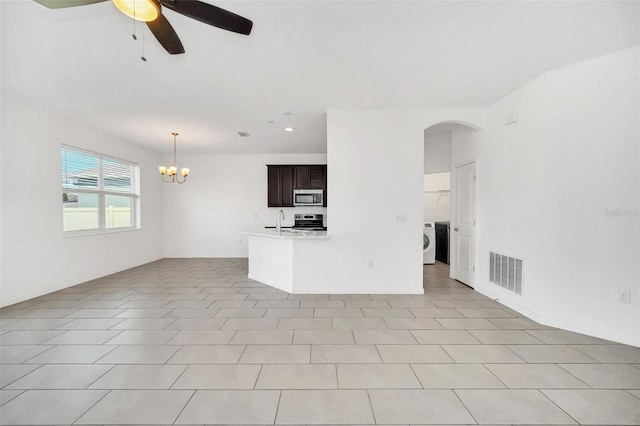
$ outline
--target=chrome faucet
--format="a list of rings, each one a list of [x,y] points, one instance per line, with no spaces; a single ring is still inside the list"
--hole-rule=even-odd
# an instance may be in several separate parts
[[[282,226],[282,220],[286,219],[284,211],[281,209],[278,214],[277,226],[276,227],[277,231],[280,231]]]

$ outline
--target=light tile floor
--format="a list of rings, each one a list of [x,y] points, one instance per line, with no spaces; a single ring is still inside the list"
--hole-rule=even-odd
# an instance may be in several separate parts
[[[542,326],[448,278],[448,266],[440,264],[424,267],[425,295],[290,295],[248,279],[246,259],[166,259],[37,298],[0,310],[0,424],[31,424],[297,424],[640,424],[640,349]]]

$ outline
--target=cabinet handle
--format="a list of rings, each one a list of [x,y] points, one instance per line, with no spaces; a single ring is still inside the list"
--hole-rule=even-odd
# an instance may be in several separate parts
[[[458,227],[454,227],[454,231],[458,232],[457,231],[459,230]]]

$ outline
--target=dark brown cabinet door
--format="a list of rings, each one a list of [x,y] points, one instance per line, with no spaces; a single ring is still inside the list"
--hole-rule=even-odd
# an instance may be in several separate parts
[[[328,192],[327,185],[327,165],[323,166],[323,179],[322,183],[323,195],[323,206],[327,208],[327,196]]]
[[[295,189],[324,189],[325,165],[319,165],[317,166],[296,166],[294,170],[295,176],[294,175]]]
[[[280,206],[281,202],[280,189],[280,167],[274,167],[268,166],[268,207],[276,207]]]
[[[293,194],[294,176],[293,167],[289,166],[268,166],[268,207],[293,207]]]
[[[293,206],[293,179],[294,171],[292,167],[280,167],[281,181],[281,206]]]
[[[309,184],[308,188],[315,189],[324,189],[324,177],[325,171],[324,167],[320,166],[321,167],[309,167]]]
[[[295,189],[310,189],[310,168],[305,166],[306,167],[295,167]]]

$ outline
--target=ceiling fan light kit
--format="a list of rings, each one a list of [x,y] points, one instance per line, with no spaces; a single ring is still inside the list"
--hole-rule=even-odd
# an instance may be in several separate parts
[[[197,0],[112,0],[113,4],[124,14],[136,20],[145,22],[152,33],[169,54],[181,54],[185,52],[182,44],[177,34],[162,12],[162,6],[175,12],[212,26],[243,35],[250,35],[253,25],[252,21],[228,11]],[[53,9],[88,5],[103,2],[108,0],[33,0],[44,6]]]
[[[148,22],[156,20],[160,14],[160,6],[157,0],[112,0],[113,3],[119,11],[131,18],[139,21]]]

